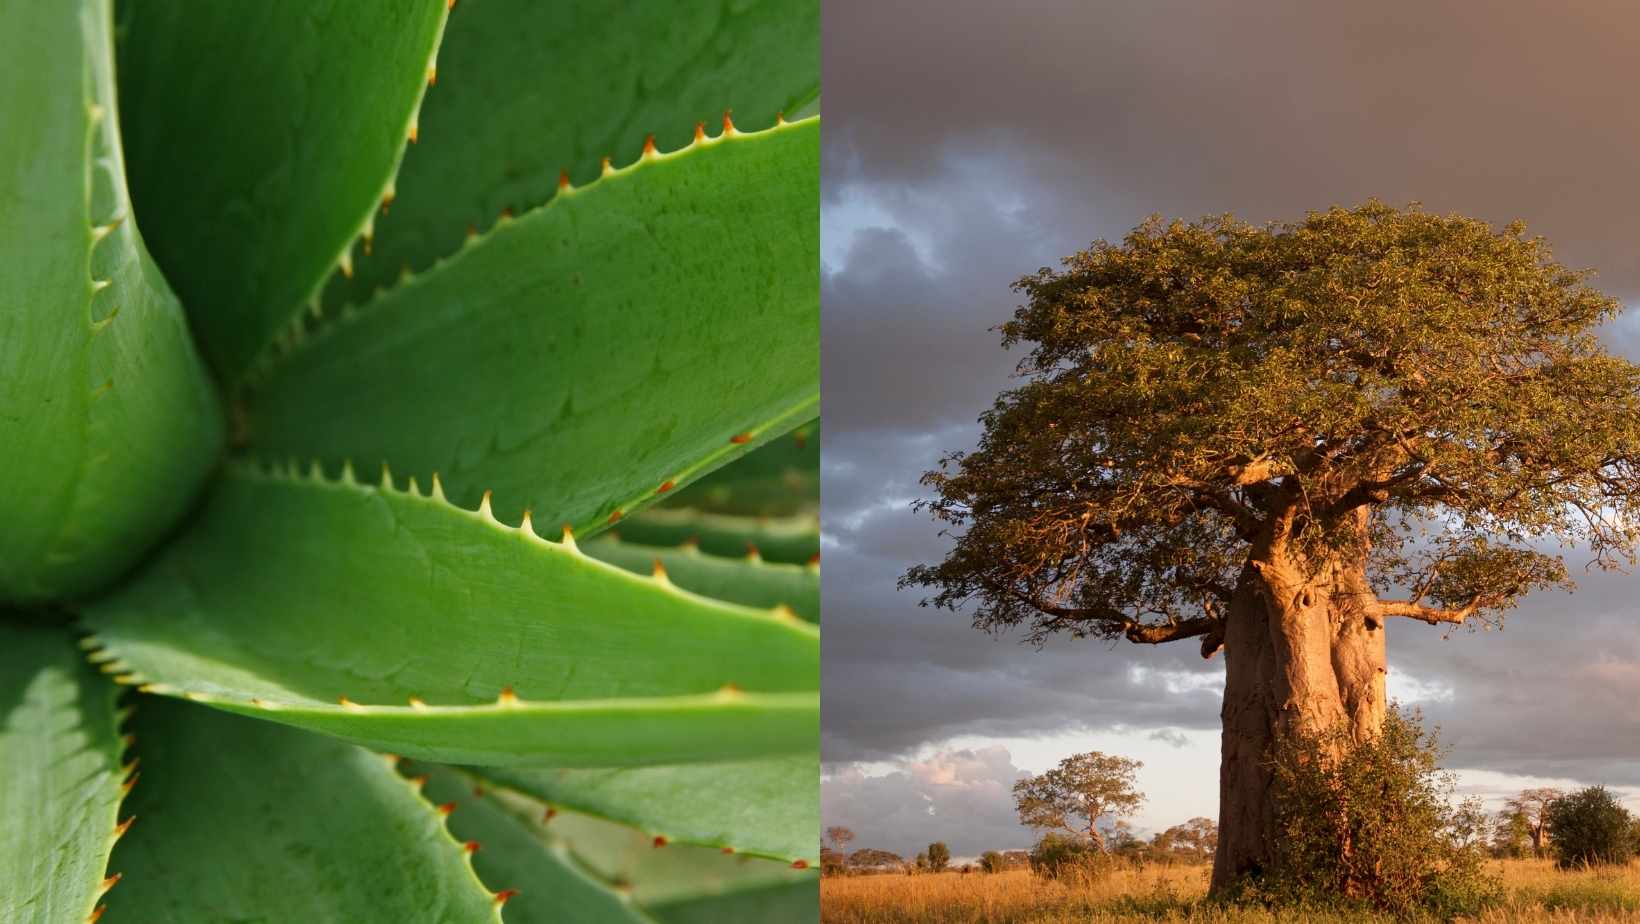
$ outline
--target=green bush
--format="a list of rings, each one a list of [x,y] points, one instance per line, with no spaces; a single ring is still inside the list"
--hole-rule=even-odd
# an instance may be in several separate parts
[[[1547,815],[1551,845],[1561,868],[1628,863],[1635,850],[1635,819],[1603,786],[1592,786],[1563,797],[1550,804]]]
[[[1030,867],[1033,872],[1048,879],[1059,879],[1071,874],[1095,877],[1103,875],[1111,865],[1110,858],[1101,852],[1087,839],[1053,833],[1047,833],[1035,844],[1029,856]]]
[[[1271,862],[1255,880],[1244,881],[1240,896],[1274,904],[1361,908],[1406,915],[1421,912],[1444,917],[1473,912],[1501,897],[1502,884],[1484,872],[1485,848],[1480,807],[1471,801],[1455,807],[1450,798],[1456,784],[1452,775],[1438,769],[1440,753],[1434,734],[1423,731],[1418,713],[1404,714],[1392,707],[1381,735],[1364,745],[1343,745],[1333,736],[1293,736],[1277,747],[1273,760],[1276,823]],[[1335,760],[1317,759],[1328,752],[1342,754]]]

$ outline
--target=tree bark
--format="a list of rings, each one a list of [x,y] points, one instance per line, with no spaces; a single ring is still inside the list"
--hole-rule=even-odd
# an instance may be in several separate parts
[[[1288,554],[1277,542],[1257,543],[1239,579],[1228,613],[1225,642],[1226,686],[1223,704],[1220,797],[1220,836],[1211,883],[1212,892],[1222,892],[1244,874],[1260,872],[1269,859],[1274,817],[1268,761],[1277,739],[1287,732],[1315,733],[1342,725],[1356,743],[1368,740],[1381,730],[1386,715],[1384,626],[1368,612],[1375,597],[1365,575],[1365,552],[1349,561],[1330,560],[1314,568]]]

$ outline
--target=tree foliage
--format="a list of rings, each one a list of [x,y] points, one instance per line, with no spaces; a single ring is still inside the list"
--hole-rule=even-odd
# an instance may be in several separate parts
[[[926,856],[929,869],[934,872],[941,872],[949,866],[951,856],[948,846],[943,842],[935,842],[928,845]]]
[[[1021,823],[1030,827],[1085,838],[1102,852],[1108,850],[1107,835],[1098,828],[1099,820],[1132,814],[1144,802],[1144,797],[1136,788],[1136,772],[1142,765],[1140,761],[1099,752],[1088,752],[1064,758],[1055,768],[1015,782],[1013,792]]]
[[[1497,231],[1482,221],[1372,203],[1311,213],[1301,222],[1256,227],[1225,215],[1188,223],[1151,218],[1118,244],[1101,242],[1014,284],[1025,301],[1001,328],[1003,345],[1030,347],[1017,369],[1022,380],[983,415],[984,434],[974,452],[951,454],[923,478],[935,495],[920,506],[957,537],[943,562],[911,568],[901,583],[933,589],[927,603],[954,608],[976,602],[975,623],[992,630],[1021,625],[1038,642],[1054,632],[1153,643],[1200,636],[1207,656],[1222,644],[1225,611],[1255,541],[1278,533],[1312,560],[1369,558],[1373,589],[1405,588],[1404,597],[1365,602],[1369,617],[1407,616],[1434,624],[1497,619],[1527,591],[1566,582],[1562,560],[1540,548],[1551,539],[1581,542],[1605,565],[1632,559],[1640,522],[1640,367],[1605,352],[1594,331],[1621,308],[1516,223]]]
[[[1546,816],[1557,863],[1562,868],[1601,865],[1619,865],[1627,863],[1635,852],[1635,819],[1604,786],[1591,786],[1554,800],[1548,805]]]

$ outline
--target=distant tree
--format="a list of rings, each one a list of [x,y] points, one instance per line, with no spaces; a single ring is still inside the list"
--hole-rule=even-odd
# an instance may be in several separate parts
[[[1496,856],[1510,858],[1520,858],[1534,852],[1532,846],[1534,826],[1526,814],[1518,809],[1507,808],[1497,813],[1494,825],[1493,844],[1493,852]]]
[[[1548,843],[1547,811],[1550,804],[1564,795],[1563,791],[1555,788],[1543,787],[1522,790],[1518,795],[1505,803],[1507,810],[1523,817],[1527,825],[1533,853],[1540,857],[1547,856]]]
[[[1601,566],[1626,564],[1640,540],[1640,367],[1608,351],[1597,332],[1624,306],[1554,259],[1546,243],[1523,229],[1371,202],[1260,228],[1223,215],[1192,223],[1149,220],[1119,243],[1099,242],[1014,284],[1024,301],[1001,330],[1003,347],[1025,347],[1016,383],[982,415],[983,433],[974,451],[949,454],[923,480],[934,496],[920,505],[955,538],[944,560],[908,569],[901,584],[929,588],[928,605],[973,609],[975,626],[997,632],[1017,627],[1038,643],[1056,634],[1148,644],[1195,639],[1204,657],[1226,652],[1219,839],[1212,890],[1267,866],[1274,841],[1270,758],[1278,739],[1296,733],[1331,750],[1325,761],[1380,734],[1386,718],[1386,627],[1397,618],[1441,627],[1492,625],[1534,589],[1568,585],[1555,540],[1581,545]]]
[[[820,867],[823,875],[838,875],[847,872],[847,855],[841,852],[822,845],[820,852]]]
[[[850,854],[847,861],[850,868],[863,871],[867,870],[876,871],[898,869],[904,866],[905,862],[902,857],[889,851],[871,848],[862,848]]]
[[[1618,865],[1627,863],[1634,853],[1634,817],[1602,786],[1591,786],[1555,800],[1548,805],[1547,817],[1550,840],[1558,865],[1563,868],[1597,865]]]
[[[928,853],[925,851],[917,854],[913,862],[908,869],[908,871],[925,872],[930,870],[930,862]]]
[[[1004,871],[1008,866],[1002,853],[994,850],[987,850],[981,856],[979,866],[985,873],[998,873]]]
[[[926,852],[927,861],[929,869],[934,872],[941,872],[949,866],[951,855],[947,845],[943,842],[934,842],[929,845]]]
[[[1183,824],[1170,827],[1152,837],[1151,846],[1156,853],[1193,861],[1210,859],[1216,847],[1217,835],[1217,824],[1210,819],[1203,817],[1195,817]]]
[[[842,826],[832,826],[825,829],[825,836],[835,851],[846,852],[847,845],[855,839],[855,833],[849,828]]]
[[[1143,764],[1132,759],[1094,751],[1065,757],[1056,768],[1015,782],[1013,792],[1021,824],[1046,831],[1058,831],[1086,838],[1103,853],[1110,850],[1106,835],[1099,828],[1100,819],[1133,814],[1145,798],[1135,787],[1136,772]]]

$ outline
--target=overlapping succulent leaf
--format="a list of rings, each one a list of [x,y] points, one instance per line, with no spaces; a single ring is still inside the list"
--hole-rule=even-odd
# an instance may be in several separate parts
[[[6,126],[28,126],[0,142],[0,188],[26,207],[0,214],[8,274],[0,295],[22,307],[0,315],[0,467],[23,528],[0,531],[0,600],[82,596],[147,552],[191,499],[219,450],[223,419],[165,280],[144,251],[133,212],[146,216],[159,264],[179,289],[204,352],[234,394],[235,451],[262,459],[292,455],[373,467],[380,460],[429,487],[435,471],[462,509],[425,494],[232,466],[183,535],[85,611],[91,658],[119,679],[170,697],[137,696],[148,782],[135,791],[146,827],[113,855],[126,877],[106,920],[197,920],[202,906],[248,918],[406,920],[443,908],[445,920],[491,920],[514,883],[479,884],[426,801],[392,779],[387,763],[336,737],[450,761],[559,764],[519,773],[625,828],[566,810],[555,841],[522,828],[524,850],[483,853],[544,875],[543,844],[603,919],[676,922],[815,919],[814,876],[785,822],[813,829],[818,639],[817,573],[808,546],[817,481],[755,512],[805,515],[792,521],[722,520],[723,501],[690,506],[699,548],[640,551],[609,538],[595,548],[637,577],[495,520],[602,529],[656,500],[702,496],[684,485],[770,440],[775,444],[710,482],[758,483],[782,433],[817,414],[817,122],[773,126],[776,112],[816,108],[818,15],[816,3],[660,7],[469,0],[445,29],[450,3],[319,2],[302,6],[151,0],[122,6],[119,79],[136,203],[128,203],[115,109],[108,2],[8,6],[0,46],[31,78],[0,86]],[[5,645],[26,681],[1,730],[0,820],[12,830],[52,829],[60,878],[32,895],[30,912],[93,907],[124,784],[109,686],[64,655],[67,637]],[[51,755],[96,765],[79,803],[39,770]],[[550,888],[507,920],[565,919],[579,904]],[[11,896],[41,838],[26,835],[23,854],[0,858],[0,895]],[[457,250],[469,227],[488,227],[503,208],[518,214]],[[203,862],[226,841],[250,864]],[[747,538],[759,543],[789,567],[745,557]],[[544,808],[515,792],[495,804]],[[730,108],[744,133],[709,118]],[[628,771],[563,767],[661,763]],[[756,790],[745,804],[722,786]]]
[[[117,823],[127,771],[115,704],[116,689],[81,659],[70,634],[58,628],[27,628],[0,623],[0,832],[0,919],[11,924],[56,924],[88,920],[101,896],[114,882],[105,880],[108,854],[125,828]]]
[[[99,659],[124,682],[418,757],[461,763],[611,766],[726,759],[809,750],[818,733],[819,641],[816,628],[787,611],[753,609],[710,600],[583,556],[570,544],[545,541],[528,524],[506,527],[488,512],[460,510],[438,496],[235,466],[221,478],[198,521],[134,580],[87,607],[84,620]]]
[[[190,341],[180,306],[147,254],[127,193],[119,126],[116,120],[109,0],[6,4],[0,11],[0,60],[7,62],[0,88],[0,292],[0,548],[0,601],[36,601],[86,595],[120,575],[176,522],[198,490],[220,449],[223,426],[217,398]]]

